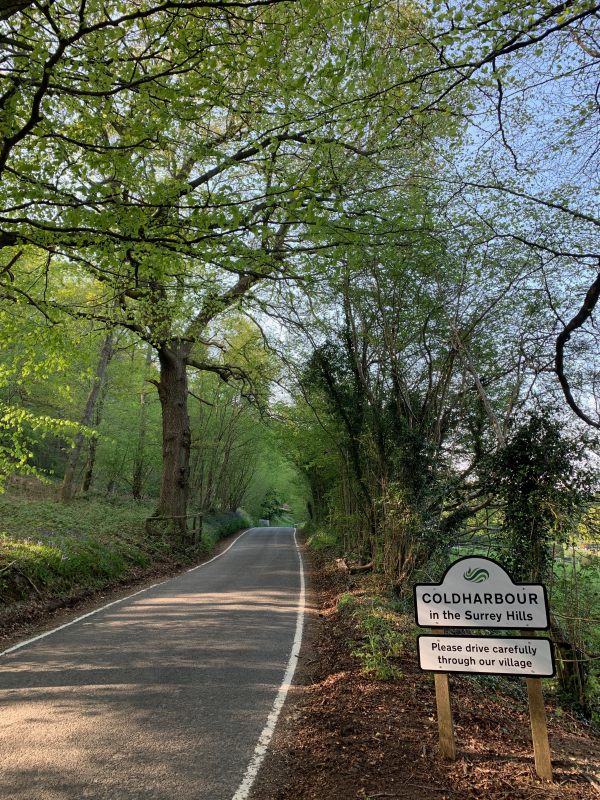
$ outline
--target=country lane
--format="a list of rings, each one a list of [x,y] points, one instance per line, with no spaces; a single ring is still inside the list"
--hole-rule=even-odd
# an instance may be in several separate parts
[[[286,694],[281,682],[289,682],[301,637],[304,587],[301,560],[292,528],[255,528],[241,535],[228,550],[210,562],[132,596],[0,656],[0,797],[4,800],[228,800],[241,800],[251,778],[246,773],[269,717],[272,728],[274,702],[280,705]]]

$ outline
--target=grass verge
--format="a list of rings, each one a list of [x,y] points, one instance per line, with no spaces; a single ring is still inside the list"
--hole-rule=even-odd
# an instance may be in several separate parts
[[[166,536],[148,536],[143,522],[152,513],[153,504],[94,497],[78,498],[66,504],[47,499],[33,500],[8,494],[0,496],[0,600],[6,606],[23,601],[67,597],[86,591],[93,591],[140,574],[158,564],[183,565],[211,552],[219,539],[249,525],[249,518],[242,512],[207,515],[199,548],[184,550]]]

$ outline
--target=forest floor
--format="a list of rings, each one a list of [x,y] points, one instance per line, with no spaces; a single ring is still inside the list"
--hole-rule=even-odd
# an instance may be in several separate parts
[[[405,652],[394,659],[399,677],[382,681],[364,674],[360,658],[353,654],[362,636],[351,616],[338,609],[339,596],[365,593],[361,581],[341,575],[328,563],[309,553],[312,564],[312,599],[299,667],[274,737],[252,793],[252,800],[366,800],[404,798],[415,800],[523,800],[533,798],[555,798],[559,800],[598,800],[600,793],[600,736],[592,727],[547,701],[548,723],[555,781],[552,785],[538,780],[534,768],[526,696],[521,679],[512,680],[451,676],[451,687],[458,755],[455,762],[444,762],[439,755],[433,677],[418,670],[413,636]]]

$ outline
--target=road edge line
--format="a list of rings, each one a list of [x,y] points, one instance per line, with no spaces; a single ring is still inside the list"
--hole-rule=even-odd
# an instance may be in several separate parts
[[[4,656],[55,633],[95,614],[112,606],[136,596],[144,592],[168,582],[166,580],[152,585],[136,592],[128,596],[112,602],[92,611],[87,613],[57,627],[12,646],[0,652],[0,657]]]
[[[223,551],[209,560],[192,568],[187,570],[179,575],[172,576],[164,580],[142,589],[132,594],[114,601],[89,612],[57,627],[31,638],[18,643],[0,652],[0,658],[66,628],[115,605],[130,599],[177,578],[181,575],[193,571],[209,564],[229,551],[237,542],[242,536],[256,528],[249,528],[238,535],[234,541]]]
[[[294,540],[298,556],[300,569],[300,591],[294,639],[285,674],[265,726],[262,731],[255,749],[241,782],[231,800],[247,800],[262,763],[265,757],[279,717],[289,691],[297,665],[302,641],[306,600],[306,590],[303,561],[301,552],[296,535],[298,529],[294,527]]]
[[[211,563],[225,554],[244,536],[248,533],[259,528],[256,526],[245,530],[237,536],[233,542],[223,551],[207,561],[203,562],[185,571],[188,572],[192,572],[206,566]]]

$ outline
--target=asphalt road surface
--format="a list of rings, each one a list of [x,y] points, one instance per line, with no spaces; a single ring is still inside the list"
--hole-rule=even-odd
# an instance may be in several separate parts
[[[296,631],[300,597],[300,562],[292,528],[256,528],[242,535],[229,550],[215,560],[92,615],[0,658],[0,799],[11,800],[231,800],[241,782],[285,676]]]

